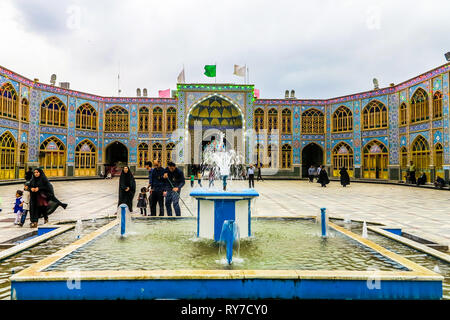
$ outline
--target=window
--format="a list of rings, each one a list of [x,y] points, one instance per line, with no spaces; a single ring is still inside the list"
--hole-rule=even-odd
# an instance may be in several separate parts
[[[433,99],[433,119],[443,118],[442,117],[443,113],[442,100],[442,93],[438,91],[434,94]]]
[[[79,129],[92,130],[96,130],[97,128],[97,114],[95,110],[89,103],[85,103],[78,108],[76,114],[76,128]]]
[[[13,86],[9,83],[4,83],[0,88],[0,116],[7,118],[16,119],[18,118],[18,109],[17,105],[18,103],[18,99],[17,94]]]
[[[388,127],[388,114],[386,106],[382,103],[378,101],[374,100],[369,103],[363,110],[363,130],[383,129]]]
[[[414,141],[411,147],[411,157],[413,162],[416,167],[416,176],[418,173],[417,171],[428,171],[429,169],[430,159],[430,152],[428,143],[424,137],[422,136],[418,136]]]
[[[166,114],[166,120],[167,118],[166,127],[166,131],[167,133],[171,133],[176,130],[177,125],[176,124],[177,113],[175,108],[171,107],[167,109]]]
[[[437,143],[435,146],[435,155],[434,153],[435,159],[434,158],[435,167],[436,171],[442,171],[443,167],[443,147],[441,143]]]
[[[349,175],[353,170],[353,150],[348,144],[344,142],[339,142],[333,149],[332,155],[333,171],[333,176],[339,176],[339,171],[341,168],[345,168],[349,171]]]
[[[105,118],[105,132],[128,132],[129,121],[128,116],[128,111],[122,107],[118,106],[114,106],[106,111]]]
[[[406,147],[402,147],[400,152],[401,160],[400,164],[402,169],[406,169],[408,166],[408,154],[407,149]]]
[[[175,144],[173,143],[168,143],[166,146],[166,166],[170,161],[174,161],[175,159],[172,158],[172,152],[175,148]]]
[[[158,160],[162,162],[162,145],[159,143],[154,143],[152,147],[152,159],[154,160]]]
[[[149,130],[149,109],[145,106],[143,106],[139,108],[139,112],[138,131],[141,132],[148,132]]]
[[[264,147],[260,144],[256,144],[254,151],[254,153],[255,153],[253,158],[257,166],[260,165],[261,165],[266,162],[264,158]]]
[[[15,179],[15,140],[11,133],[5,131],[0,137],[0,179]]]
[[[348,132],[353,130],[353,118],[352,113],[350,109],[344,106],[340,106],[333,114],[333,120],[332,118],[333,123],[332,130],[334,132]]]
[[[41,107],[41,116],[40,114],[41,121],[40,121],[42,125],[49,125],[53,126],[66,127],[66,107],[62,101],[56,97],[50,97],[42,102]]]
[[[268,111],[268,133],[271,134],[269,133],[273,130],[277,130],[278,128],[278,111],[275,109],[273,108]]]
[[[259,108],[254,111],[254,128],[257,133],[258,133],[264,129],[264,113],[263,109]]]
[[[324,114],[320,111],[316,109],[310,109],[302,113],[302,134],[323,134],[324,132]]]
[[[65,165],[66,161],[65,152],[65,146],[58,138],[52,137],[44,141],[40,146],[39,160],[41,168],[43,169],[45,173],[48,177],[61,176],[65,176]]]
[[[19,151],[19,178],[23,179],[25,176],[25,170],[26,164],[28,160],[28,148],[26,144],[24,143],[23,142],[20,146]]]
[[[23,98],[21,104],[21,120],[25,122],[28,122],[29,120],[29,103],[27,99],[25,98]]]
[[[157,107],[153,109],[153,132],[162,132],[162,120],[163,112],[161,108]]]
[[[407,107],[406,103],[402,103],[400,107],[399,121],[399,125],[402,126],[407,124]]]
[[[288,109],[283,109],[282,114],[282,133],[285,134],[291,134],[292,132],[292,120],[291,111]]]
[[[96,176],[96,149],[93,143],[88,140],[84,140],[77,145],[75,151],[75,176]]]
[[[145,162],[149,161],[149,159],[148,144],[144,143],[140,143],[138,147],[138,167],[141,168],[145,167]]]
[[[292,147],[288,144],[284,144],[282,147],[282,168],[284,169],[288,169],[292,167]]]
[[[410,117],[412,123],[420,121],[428,120],[429,118],[428,96],[426,92],[421,88],[419,88],[414,94],[412,97],[411,102],[411,113]]]

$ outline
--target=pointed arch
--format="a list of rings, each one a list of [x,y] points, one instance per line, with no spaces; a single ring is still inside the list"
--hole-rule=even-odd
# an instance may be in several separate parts
[[[75,176],[96,176],[96,165],[97,161],[96,152],[96,148],[94,144],[89,140],[85,139],[78,144],[75,149]]]
[[[157,160],[161,161],[161,165],[162,163],[162,147],[161,143],[154,143],[152,146],[152,160]]]
[[[54,136],[53,136],[46,139],[40,146],[39,159],[40,167],[45,171],[46,175],[50,177],[61,176],[65,176],[66,154],[66,148],[63,142]]]
[[[52,96],[44,100],[41,104],[40,111],[41,109],[40,120],[41,125],[48,125],[52,126],[65,127],[67,124],[67,109],[64,103],[56,96]]]
[[[278,112],[276,108],[271,108],[268,112],[268,133],[269,133],[273,130],[277,130],[278,128]]]
[[[175,131],[177,127],[177,112],[175,108],[173,107],[169,107],[166,112],[166,131],[167,133],[171,133]]]
[[[29,120],[29,102],[26,98],[22,98],[21,103],[21,120],[24,122],[28,122]]]
[[[165,159],[165,165],[168,165],[168,162],[173,161],[173,163],[175,159],[172,156],[172,151],[175,150],[175,144],[171,142],[166,145],[166,151],[165,149],[166,154]]]
[[[303,112],[301,116],[302,121],[301,122],[301,126],[302,134],[323,134],[325,129],[325,118],[323,112],[315,108],[311,108]]]
[[[350,176],[353,177],[354,167],[354,155],[353,150],[350,145],[345,142],[341,141],[342,142],[337,143],[333,149],[332,152],[333,176],[339,176],[339,170],[343,167],[347,169]]]
[[[129,128],[129,116],[128,111],[124,108],[120,106],[116,105],[106,110],[105,115],[105,132],[128,132]]]
[[[5,179],[15,179],[15,169],[16,147],[16,142],[14,136],[9,131],[5,131],[0,137],[0,180]]]
[[[443,164],[444,160],[443,145],[439,142],[434,145],[434,162],[436,173],[441,172],[443,172]]]
[[[402,126],[407,125],[408,120],[407,117],[407,107],[406,103],[403,102],[400,106],[399,113],[399,125]]]
[[[443,106],[442,101],[443,96],[441,92],[440,91],[436,91],[433,96],[433,119],[438,119],[442,118],[443,114]]]
[[[425,90],[419,87],[416,90],[412,96],[410,106],[410,117],[411,123],[428,120],[429,118],[429,114],[428,95]]]
[[[292,168],[292,146],[289,144],[285,144],[282,146],[281,155],[281,168],[284,169],[288,169]]]
[[[352,112],[348,107],[344,106],[341,106],[337,108],[333,114],[332,119],[332,132],[351,132],[353,129],[353,116]]]
[[[418,135],[414,140],[411,146],[411,159],[416,168],[416,175],[421,172],[425,172],[428,176],[430,161],[430,150],[429,145],[426,139],[422,135]]]
[[[138,145],[138,167],[140,168],[144,168],[147,161],[149,161],[149,148],[147,143],[143,142]]]
[[[92,105],[88,103],[84,103],[77,109],[76,114],[76,128],[78,129],[93,130],[97,130],[97,113],[93,106]]]
[[[388,111],[386,106],[381,102],[377,100],[372,100],[365,106],[362,112],[363,120],[363,130],[384,129],[388,127]]]
[[[261,108],[256,108],[254,112],[254,128],[257,133],[258,133],[264,129],[264,110]]]
[[[138,131],[141,132],[149,132],[149,126],[150,112],[148,107],[146,106],[142,106],[139,108],[138,123]]]
[[[159,107],[155,107],[153,110],[152,122],[153,122],[152,128],[153,132],[162,132],[163,124],[162,126],[163,116],[163,110]]]
[[[18,96],[16,91],[14,87],[11,83],[7,82],[0,87],[0,116],[5,118],[16,119],[18,118]]]
[[[388,149],[383,143],[378,140],[372,140],[365,145],[363,149],[363,177],[373,179],[388,179]]]

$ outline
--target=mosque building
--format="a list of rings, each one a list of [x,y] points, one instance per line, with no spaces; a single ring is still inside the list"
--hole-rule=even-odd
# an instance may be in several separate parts
[[[242,154],[242,162],[263,165],[263,174],[279,178],[294,179],[304,177],[310,165],[325,165],[331,176],[339,176],[339,168],[346,167],[354,179],[403,180],[409,162],[413,160],[418,172],[425,172],[430,182],[438,176],[450,179],[449,84],[450,62],[404,82],[385,88],[328,99],[299,99],[288,95],[283,99],[260,99],[255,96],[254,84],[215,84],[179,83],[171,98],[129,97],[103,97],[33,81],[0,66],[0,180],[22,179],[27,167],[42,167],[49,177],[96,176],[112,167],[126,164],[138,175],[145,175],[144,162],[159,158],[164,166],[171,160],[187,172],[192,164],[201,163],[201,149],[218,136],[219,131],[226,132],[226,145]]]

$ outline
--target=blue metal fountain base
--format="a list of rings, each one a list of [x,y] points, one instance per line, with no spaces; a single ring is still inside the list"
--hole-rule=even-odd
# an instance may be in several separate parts
[[[191,191],[190,196],[194,197],[198,202],[197,229],[197,237],[212,239],[215,241],[220,241],[220,236],[224,222],[227,220],[234,220],[241,232],[240,237],[251,237],[251,200],[260,194],[253,189],[248,189],[239,191],[231,192],[200,190]]]

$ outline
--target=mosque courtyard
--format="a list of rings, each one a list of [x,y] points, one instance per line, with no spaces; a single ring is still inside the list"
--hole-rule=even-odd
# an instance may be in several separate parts
[[[326,208],[329,216],[339,218],[379,223],[392,227],[399,227],[403,231],[440,244],[450,246],[450,216],[448,209],[450,202],[450,192],[446,190],[437,190],[429,188],[417,188],[384,184],[354,183],[344,189],[337,181],[333,181],[325,188],[321,188],[319,184],[302,181],[265,180],[264,182],[256,182],[255,187],[260,195],[256,202],[253,216],[278,216],[282,217],[315,216],[320,212],[320,208]],[[53,181],[56,195],[61,201],[70,204],[65,211],[60,208],[49,217],[50,223],[98,218],[115,215],[117,207],[119,178],[108,180]],[[21,228],[13,225],[14,215],[12,208],[15,191],[22,188],[22,185],[5,185],[0,187],[1,206],[0,221],[0,243],[29,232],[29,221]],[[191,188],[188,180],[182,190],[182,198],[193,214],[197,213],[195,200],[189,196]],[[231,181],[230,188],[248,188],[248,181]],[[147,179],[136,179],[137,190],[147,185]],[[192,216],[184,204],[180,202],[182,216]],[[136,205],[136,194],[134,204],[134,213],[140,212]],[[203,180],[204,186],[208,182]]]

